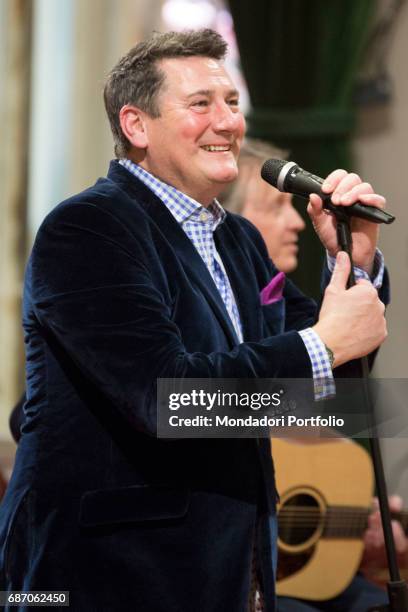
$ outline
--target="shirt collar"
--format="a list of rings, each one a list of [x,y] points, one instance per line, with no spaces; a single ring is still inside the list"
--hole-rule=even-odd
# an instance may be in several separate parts
[[[174,187],[162,181],[147,171],[139,165],[128,159],[122,159],[118,162],[140,180],[161,199],[177,221],[182,224],[189,219],[193,220],[198,218],[199,214],[204,210],[210,213],[213,219],[212,229],[215,230],[218,225],[224,221],[227,213],[215,198],[207,208]]]

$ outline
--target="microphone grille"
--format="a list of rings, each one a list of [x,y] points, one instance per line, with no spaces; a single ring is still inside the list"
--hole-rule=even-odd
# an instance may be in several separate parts
[[[287,160],[284,160],[272,158],[265,161],[262,167],[261,172],[261,177],[267,182],[272,185],[276,187],[278,186],[278,178],[283,167],[288,163]]]

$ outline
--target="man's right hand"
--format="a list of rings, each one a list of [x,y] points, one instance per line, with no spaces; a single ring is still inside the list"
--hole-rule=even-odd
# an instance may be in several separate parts
[[[355,286],[348,289],[346,288],[350,270],[350,261],[348,255],[344,252],[338,252],[336,260],[336,265],[330,282],[326,289],[318,321],[313,328],[327,347],[331,349],[334,355],[333,368],[351,360],[367,355],[382,344],[387,336],[386,322],[384,316],[385,306],[379,299],[377,291],[368,280],[359,280]]]

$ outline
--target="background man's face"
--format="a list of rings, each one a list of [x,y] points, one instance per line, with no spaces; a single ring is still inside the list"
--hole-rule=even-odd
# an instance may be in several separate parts
[[[238,95],[230,78],[220,62],[203,56],[162,60],[158,66],[166,73],[165,83],[158,96],[158,102],[161,116],[157,118],[145,117],[148,144],[145,157],[140,166],[206,206],[220,193],[224,184],[234,180],[238,175],[237,159],[245,127],[244,118],[238,107]]]
[[[267,247],[269,255],[278,269],[286,273],[293,271],[297,267],[298,235],[305,227],[305,223],[292,204],[292,199],[290,194],[280,192],[263,181],[259,174],[259,169],[255,168],[252,172],[247,185],[247,197],[241,214],[253,223],[261,233]]]

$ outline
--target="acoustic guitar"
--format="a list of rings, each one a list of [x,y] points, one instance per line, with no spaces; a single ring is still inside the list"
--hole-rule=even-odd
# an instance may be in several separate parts
[[[358,569],[363,553],[363,536],[371,509],[372,495],[374,482],[371,458],[365,449],[353,442],[341,439],[311,444],[299,444],[273,438],[272,446],[277,478],[277,487],[281,497],[278,509],[278,550],[277,595],[316,600],[325,600],[337,596],[348,586]],[[392,515],[400,520],[406,533],[408,528],[408,511]]]

